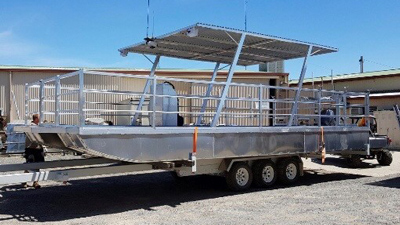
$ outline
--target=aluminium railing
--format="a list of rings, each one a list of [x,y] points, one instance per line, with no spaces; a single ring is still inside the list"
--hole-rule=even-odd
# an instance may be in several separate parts
[[[86,126],[86,119],[92,117],[103,117],[112,120],[114,124],[118,117],[132,116],[138,113],[150,119],[152,127],[156,127],[155,119],[156,115],[173,114],[184,115],[186,124],[206,126],[212,124],[212,120],[218,120],[216,124],[228,126],[278,126],[309,125],[322,126],[325,120],[334,121],[333,126],[354,126],[350,122],[350,118],[356,117],[360,118],[369,116],[369,94],[367,93],[301,88],[300,97],[297,103],[298,107],[293,115],[291,109],[294,105],[294,95],[298,89],[294,87],[273,86],[261,84],[230,83],[230,90],[228,96],[225,100],[223,109],[217,116],[216,108],[221,99],[221,90],[227,82],[198,80],[156,76],[137,75],[129,74],[80,70],[74,72],[45,79],[25,85],[25,123],[29,124],[29,118],[34,114],[39,114],[41,125],[48,119],[52,121],[47,125],[71,125]],[[169,111],[157,110],[155,105],[158,98],[177,99],[180,103],[177,111]],[[177,86],[175,95],[157,93],[156,85],[165,81]],[[350,109],[354,104],[348,104],[350,96],[364,96],[364,102],[357,104],[357,108],[363,109],[361,113],[354,115]],[[134,109],[120,109],[122,100],[132,98]],[[103,78],[118,84],[111,88],[99,88]],[[143,93],[143,85],[136,84],[147,80],[151,81],[151,88],[149,92]],[[147,101],[141,108],[137,107],[139,99],[143,96]],[[332,110],[334,114],[324,115],[323,111]],[[289,119],[292,115],[294,119],[293,124],[289,124]],[[85,79],[91,76],[95,76],[90,79],[91,84]],[[197,91],[192,87],[201,87]],[[112,81],[109,79],[120,79],[117,81]],[[122,88],[124,84],[129,86]],[[137,89],[131,88],[129,84]],[[61,119],[66,117],[70,119]]]

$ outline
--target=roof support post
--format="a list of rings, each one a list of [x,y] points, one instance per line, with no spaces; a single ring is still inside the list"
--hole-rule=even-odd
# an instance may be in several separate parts
[[[25,100],[24,98],[25,104],[25,115],[24,119],[25,121],[25,125],[29,125],[28,122],[29,105],[29,88],[28,83],[25,83]]]
[[[260,84],[258,90],[259,100],[258,104],[259,106],[259,110],[258,114],[259,118],[259,127],[262,127],[263,125],[263,107],[262,109],[263,103],[263,88],[262,84]],[[268,103],[269,105],[269,102]]]
[[[322,107],[321,102],[322,94],[322,90],[323,89],[319,88],[317,94],[317,98],[318,104],[317,102],[318,106],[317,104],[318,118],[318,125],[320,128],[321,124],[321,113]]]
[[[153,80],[152,78],[154,77],[156,68],[157,68],[160,59],[160,55],[157,55],[153,64],[149,77],[146,81],[146,82],[141,98],[140,98],[138,106],[134,116],[131,121],[131,125],[137,125],[136,122],[137,119],[139,115],[139,111],[143,109],[142,108],[145,98],[145,95],[148,91]]]
[[[211,124],[211,127],[215,127],[217,123],[219,120],[220,114],[224,106],[227,94],[229,90],[229,89],[237,63],[243,46],[246,35],[247,34],[243,33],[239,42],[235,55],[229,70],[226,82],[217,108],[216,113]]]
[[[345,89],[343,96],[343,114],[344,122],[344,126],[347,126],[347,90]]]
[[[305,75],[307,67],[307,62],[312,50],[313,46],[311,45],[310,44],[307,53],[307,54],[304,59],[302,68],[298,84],[298,88],[296,91],[293,106],[292,104],[291,114],[289,119],[288,126],[292,126],[294,121],[295,116],[297,119],[298,107],[298,101],[299,101]]]
[[[9,106],[8,111],[8,118],[9,122],[13,121],[12,108],[12,89],[13,85],[12,78],[12,73],[13,72],[9,71],[9,103],[8,108]]]
[[[207,90],[205,96],[206,97],[203,101],[202,107],[196,123],[196,125],[202,124],[201,123],[202,119],[204,115],[205,110],[208,102],[208,97],[210,97],[213,85],[213,83],[210,83],[207,88]],[[214,70],[211,80],[211,82],[214,82],[217,76],[218,70],[220,64],[221,63],[217,62],[215,67]]]
[[[45,100],[44,93],[44,82],[42,78],[40,81],[39,98],[39,124],[41,125],[43,123],[44,111],[44,98]]]
[[[339,126],[340,124],[340,118],[341,114],[340,109],[342,105],[341,99],[342,101],[342,96],[339,94],[335,94],[334,97],[335,95],[335,100],[336,108],[335,106],[336,111],[335,116],[335,126]]]
[[[78,92],[79,104],[78,110],[79,116],[79,125],[81,126],[85,126],[85,122],[86,116],[85,112],[86,100],[86,96],[84,88],[84,73],[83,69],[80,69],[79,72],[78,76],[79,80],[79,94]]]
[[[60,104],[61,98],[61,90],[60,77],[61,76],[57,75],[55,81],[55,123],[57,126],[60,125],[60,114],[61,102]]]

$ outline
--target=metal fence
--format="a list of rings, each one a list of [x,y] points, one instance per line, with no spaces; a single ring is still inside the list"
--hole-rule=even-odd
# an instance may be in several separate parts
[[[231,83],[212,81],[189,79],[170,78],[166,77],[90,71],[84,69],[74,72],[49,78],[25,85],[25,123],[29,125],[29,119],[34,114],[40,114],[40,124],[53,125],[68,125],[87,126],[91,118],[100,118],[112,125],[121,125],[162,126],[156,123],[157,117],[164,115],[179,115],[183,117],[184,126],[196,125],[201,126],[296,126],[300,125],[317,126],[353,126],[354,118],[358,119],[369,116],[369,93],[346,92],[330,90],[284,87],[259,84]],[[164,110],[156,106],[158,100],[176,99],[178,107],[174,110]],[[157,93],[157,84],[169,83],[175,90],[174,94]],[[105,89],[98,89],[95,84],[84,83],[87,78],[94,80],[99,79],[103,83],[107,83],[107,78],[113,84]],[[364,104],[350,105],[346,99],[353,96],[364,96]],[[221,93],[228,87],[226,98]],[[139,83],[143,85],[128,85],[133,83]],[[366,120],[366,126],[369,126],[369,120]]]

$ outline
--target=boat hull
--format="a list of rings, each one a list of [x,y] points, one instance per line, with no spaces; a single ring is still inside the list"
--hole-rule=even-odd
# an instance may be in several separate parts
[[[111,127],[107,126],[85,127],[38,127],[28,126],[19,128],[37,141],[58,148],[67,148],[96,156],[130,162],[169,161],[188,160],[193,148],[194,127],[159,127],[155,128],[147,127]],[[197,158],[202,159],[246,157],[291,154],[308,154],[319,153],[321,144],[322,132],[321,127],[218,127],[214,128],[204,127],[198,127]],[[324,127],[323,134],[327,153],[335,153],[357,151],[367,152],[369,134],[367,128],[357,127]]]

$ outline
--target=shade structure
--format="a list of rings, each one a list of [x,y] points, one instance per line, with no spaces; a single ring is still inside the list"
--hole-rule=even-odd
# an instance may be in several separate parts
[[[129,53],[134,53],[164,56],[183,59],[211,62],[217,62],[229,64],[231,63],[235,54],[241,35],[246,34],[246,38],[239,58],[238,65],[246,66],[260,64],[264,63],[306,57],[309,46],[312,46],[311,55],[317,55],[329,53],[338,51],[332,47],[273,36],[263,34],[201,23],[198,23],[191,26],[157,37],[123,48],[119,49],[122,55],[126,55]]]

